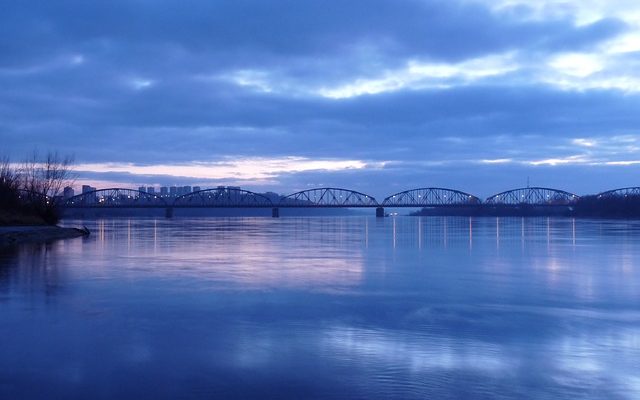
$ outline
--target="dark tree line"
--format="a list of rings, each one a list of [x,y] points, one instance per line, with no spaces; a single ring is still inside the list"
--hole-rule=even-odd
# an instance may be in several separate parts
[[[14,164],[6,157],[0,159],[0,224],[36,224],[40,223],[53,224],[58,223],[60,216],[59,205],[57,201],[61,195],[64,187],[72,183],[72,157],[60,157],[57,153],[50,152],[41,157],[35,152],[22,163]]]
[[[640,218],[640,195],[613,195],[607,196],[589,195],[580,197],[574,204],[563,206],[541,206],[521,204],[516,206],[508,205],[498,205],[480,204],[475,206],[461,207],[424,208],[410,215],[438,215],[461,216],[555,216],[578,217],[609,218]]]
[[[591,195],[581,197],[577,203],[574,210],[574,215],[578,216],[593,217],[624,218],[640,218],[640,195],[601,196]]]

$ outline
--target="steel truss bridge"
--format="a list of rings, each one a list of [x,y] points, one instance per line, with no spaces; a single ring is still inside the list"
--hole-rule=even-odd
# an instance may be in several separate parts
[[[616,189],[603,192],[596,194],[597,198],[621,198],[636,197],[640,197],[640,187],[627,187],[625,188]]]
[[[171,198],[132,189],[118,188],[101,189],[77,195],[62,201],[61,206],[66,209],[164,208],[168,217],[172,216],[174,208],[271,208],[273,217],[279,217],[279,208],[376,208],[376,216],[384,216],[384,207],[394,208],[399,207],[405,208],[470,207],[486,206],[507,207],[537,206],[552,207],[564,207],[573,205],[578,201],[579,196],[562,190],[539,187],[520,188],[496,194],[483,201],[478,197],[462,191],[444,188],[432,187],[413,189],[394,194],[379,202],[372,196],[353,190],[332,187],[308,189],[284,196],[274,197],[237,188],[225,187],[198,191]],[[601,193],[597,196],[609,196],[640,195],[640,188],[624,188]]]
[[[507,191],[496,194],[486,199],[485,204],[489,205],[514,206],[528,205],[533,206],[569,206],[577,202],[580,196],[564,191],[555,189],[540,187],[531,187],[527,188],[520,188]]]

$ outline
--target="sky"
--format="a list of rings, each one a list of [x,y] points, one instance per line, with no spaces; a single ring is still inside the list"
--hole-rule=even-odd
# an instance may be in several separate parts
[[[0,154],[19,160],[34,150],[74,156],[77,185],[88,183],[102,188],[172,185],[235,185],[249,190],[285,193],[326,186],[355,189],[379,198],[411,188],[444,187],[466,191],[481,197],[526,185],[551,187],[584,194],[640,184],[640,5],[637,0],[269,0],[94,0],[0,1]]]

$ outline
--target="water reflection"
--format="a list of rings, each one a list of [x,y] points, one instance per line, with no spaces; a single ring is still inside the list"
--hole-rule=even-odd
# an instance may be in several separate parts
[[[29,243],[22,246],[0,246],[0,293],[4,293],[3,299],[8,300],[17,296],[23,298],[31,300],[44,296],[46,301],[63,289],[66,271],[61,268],[56,247],[60,245],[56,243],[38,244]]]
[[[640,396],[637,362],[640,357],[640,270],[640,223],[538,218],[352,218],[122,219],[66,222],[71,225],[87,225],[92,231],[90,238],[0,249],[0,398],[88,398],[104,392],[106,397],[203,398],[593,398],[631,399]]]
[[[280,221],[264,218],[210,219],[206,223],[188,220],[167,221],[163,220],[116,220],[95,222],[96,236],[91,246],[75,242],[76,257],[86,259],[85,268],[101,268],[112,258],[118,261],[113,267],[113,273],[145,272],[156,278],[173,279],[189,276],[200,281],[245,287],[279,288],[292,287],[320,289],[327,287],[353,286],[359,282],[363,266],[363,254],[368,242],[368,221],[357,219],[284,219]],[[354,251],[352,243],[357,244],[361,250]]]

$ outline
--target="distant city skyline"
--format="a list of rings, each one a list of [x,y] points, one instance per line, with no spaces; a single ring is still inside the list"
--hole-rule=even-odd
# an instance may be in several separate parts
[[[346,187],[376,196],[419,187],[447,187],[485,196],[529,184],[557,188],[581,194],[640,184],[640,2],[629,0],[431,0],[275,1],[250,0],[234,2],[191,1],[187,6],[176,0],[91,2],[71,0],[62,5],[55,2],[7,2],[0,17],[0,143],[0,155],[19,160],[35,149],[74,155],[78,187],[201,186],[239,186],[258,192],[288,193],[314,187]]]

